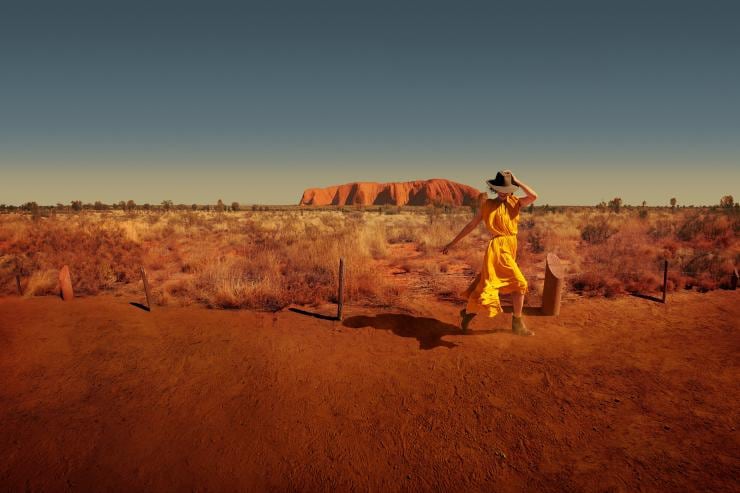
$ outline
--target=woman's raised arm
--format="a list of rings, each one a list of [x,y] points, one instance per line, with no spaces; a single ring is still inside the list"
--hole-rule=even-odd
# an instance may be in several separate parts
[[[519,199],[520,207],[525,207],[533,203],[538,197],[537,193],[527,185],[519,180],[512,174],[512,183],[518,186],[525,192],[526,196]]]
[[[448,254],[450,248],[475,229],[482,219],[482,208],[481,206],[475,216],[449,244],[442,248],[441,253]]]

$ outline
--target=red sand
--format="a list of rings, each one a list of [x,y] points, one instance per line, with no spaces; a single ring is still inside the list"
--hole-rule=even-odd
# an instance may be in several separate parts
[[[737,292],[714,292],[703,295],[684,293],[671,296],[666,306],[635,298],[584,300],[564,305],[560,318],[529,317],[535,338],[514,337],[506,329],[509,315],[493,321],[494,332],[479,330],[471,335],[459,335],[454,326],[457,307],[445,303],[430,307],[425,317],[391,313],[349,314],[343,324],[289,312],[274,314],[171,307],[145,313],[121,298],[97,297],[64,302],[55,298],[0,298],[0,486],[3,491],[402,491],[737,491],[740,466],[738,432],[740,312]]]

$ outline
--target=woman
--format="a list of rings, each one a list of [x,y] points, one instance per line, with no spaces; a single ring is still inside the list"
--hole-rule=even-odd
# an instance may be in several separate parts
[[[485,253],[482,270],[464,294],[468,299],[467,306],[461,312],[461,329],[466,332],[469,324],[478,311],[486,309],[489,317],[494,317],[503,311],[499,299],[499,294],[511,294],[513,303],[512,331],[516,334],[525,336],[534,335],[533,331],[528,330],[522,318],[524,295],[527,290],[527,282],[516,263],[518,222],[520,209],[533,203],[537,198],[537,194],[528,186],[519,180],[508,170],[497,172],[496,179],[487,180],[488,187],[497,194],[497,198],[485,200],[477,214],[449,244],[442,249],[442,254],[448,254],[449,249],[477,227],[480,221],[484,221],[486,227],[493,236]],[[520,187],[527,196],[521,198],[514,196],[513,192]]]

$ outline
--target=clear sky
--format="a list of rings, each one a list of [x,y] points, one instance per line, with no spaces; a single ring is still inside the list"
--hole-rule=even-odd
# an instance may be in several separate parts
[[[305,188],[352,182],[446,178],[479,188],[500,169],[510,168],[540,194],[540,204],[592,205],[617,196],[632,204],[666,205],[672,196],[681,204],[713,204],[729,193],[740,199],[740,3],[736,1],[597,1],[352,1],[99,1],[72,1],[4,1],[0,15],[0,203],[134,200],[138,202],[212,203],[216,201],[270,204],[296,204]]]

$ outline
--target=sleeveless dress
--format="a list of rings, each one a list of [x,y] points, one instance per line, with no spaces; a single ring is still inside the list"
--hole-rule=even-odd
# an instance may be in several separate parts
[[[462,295],[468,299],[466,310],[469,313],[476,313],[486,310],[489,317],[494,317],[503,311],[499,299],[499,294],[506,294],[516,292],[525,294],[528,287],[527,282],[516,262],[518,225],[520,208],[520,203],[518,198],[510,194],[504,202],[499,199],[487,199],[482,207],[482,215],[486,228],[493,236],[489,243],[485,253],[481,272]]]

